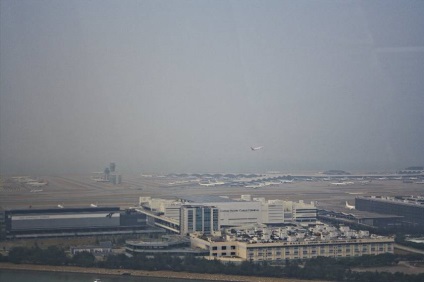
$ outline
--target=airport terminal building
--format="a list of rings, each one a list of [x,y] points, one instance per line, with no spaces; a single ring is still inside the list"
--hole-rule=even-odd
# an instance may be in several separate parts
[[[316,221],[316,207],[312,204],[272,200],[266,201],[262,198],[251,198],[246,194],[239,201],[223,197],[210,196],[194,197],[187,197],[176,200],[153,199],[146,197],[140,200],[141,206],[121,211],[118,207],[63,208],[41,209],[18,209],[1,211],[0,230],[4,230],[2,236],[7,239],[94,235],[170,233],[185,235],[181,238],[190,238],[190,249],[186,240],[153,243],[136,241],[127,241],[127,254],[134,255],[141,253],[155,253],[162,252],[182,255],[189,253],[220,259],[229,259],[259,261],[276,261],[288,259],[306,259],[321,256],[343,257],[380,254],[393,252],[393,238],[372,236],[365,231],[354,231],[345,226],[339,230]]]
[[[378,197],[372,196],[370,197],[356,197],[355,202],[355,209],[362,211],[367,211],[382,214],[386,214],[393,215],[402,216],[401,223],[407,226],[417,226],[424,227],[424,197],[410,198],[405,197],[401,199],[400,198],[386,197]]]
[[[317,209],[313,203],[296,202],[277,200],[270,200],[266,201],[265,198],[251,198],[250,195],[242,195],[241,199],[232,199],[224,197],[206,195],[204,196],[188,196],[173,200],[169,200],[146,197],[140,197],[140,207],[136,210],[145,214],[154,224],[165,228],[171,232],[183,234],[194,233],[192,232],[211,234],[219,231],[224,228],[258,224],[265,224],[271,226],[289,224],[295,222],[312,223],[316,221],[317,217]]]

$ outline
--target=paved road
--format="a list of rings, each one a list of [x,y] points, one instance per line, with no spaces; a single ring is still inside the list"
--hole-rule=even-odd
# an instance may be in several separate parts
[[[397,244],[396,243],[394,247],[397,249],[400,249],[401,250],[410,252],[420,254],[424,254],[424,250],[421,250],[405,246]]]
[[[40,188],[38,193],[31,192],[33,188],[2,177],[3,185],[0,189],[0,207],[6,208],[26,208],[30,206],[34,208],[52,208],[60,204],[66,207],[76,207],[89,206],[96,203],[100,206],[118,206],[125,207],[137,205],[139,196],[148,196],[172,199],[189,195],[208,195],[227,196],[235,199],[244,194],[249,194],[253,197],[263,197],[268,200],[273,199],[289,200],[294,201],[303,200],[306,202],[317,201],[320,208],[330,208],[335,207],[344,208],[346,200],[352,205],[357,195],[369,196],[374,195],[390,196],[405,195],[422,195],[424,186],[415,184],[406,184],[396,180],[374,181],[366,185],[356,184],[336,187],[327,181],[297,181],[291,183],[262,187],[257,189],[242,187],[232,187],[224,185],[213,187],[202,186],[188,178],[125,176],[121,185],[113,185],[109,183],[100,183],[93,181],[89,175],[67,175],[61,176],[40,177],[46,180],[49,184]]]

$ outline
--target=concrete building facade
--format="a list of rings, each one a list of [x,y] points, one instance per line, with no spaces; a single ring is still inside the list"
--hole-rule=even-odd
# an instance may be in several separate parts
[[[386,253],[393,253],[394,249],[394,238],[380,236],[370,235],[368,231],[359,231],[351,230],[348,226],[343,226],[338,229],[332,226],[322,224],[307,228],[299,225],[295,227],[291,226],[277,229],[262,228],[246,229],[242,232],[235,230],[220,237],[202,237],[192,234],[190,236],[192,247],[203,249],[209,251],[209,258],[226,259],[234,259],[254,261],[279,261],[289,259],[308,259],[320,256],[331,257],[353,257],[365,255],[376,255]]]
[[[264,243],[255,243],[232,241],[209,241],[193,237],[192,240],[192,247],[202,248],[209,251],[209,256],[215,258],[236,257],[242,260],[256,261],[276,261],[298,259],[306,259],[315,258],[319,256],[332,257],[352,257],[366,255],[376,255],[386,253],[393,253],[394,247],[394,240],[389,238],[379,239],[362,239],[338,240],[323,242],[286,242]]]
[[[180,234],[184,235],[192,233],[207,234],[213,234],[219,231],[219,210],[215,207],[211,206],[193,205],[185,205],[181,207],[180,230]]]

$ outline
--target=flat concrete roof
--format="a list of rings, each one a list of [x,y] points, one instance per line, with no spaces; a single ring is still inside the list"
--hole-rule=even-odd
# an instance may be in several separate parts
[[[196,195],[194,196],[185,196],[180,198],[183,200],[193,203],[208,203],[227,202],[240,202],[229,198],[222,197],[214,195]]]
[[[342,213],[348,215],[350,215],[357,219],[374,219],[393,218],[403,218],[403,216],[393,215],[375,213],[366,211],[352,210],[347,209],[339,207],[335,207],[330,210],[331,209],[319,209],[327,212],[340,213]]]

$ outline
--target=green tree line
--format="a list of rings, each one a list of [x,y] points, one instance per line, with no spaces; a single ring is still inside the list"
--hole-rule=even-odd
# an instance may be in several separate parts
[[[37,247],[28,248],[22,247],[16,247],[11,249],[8,256],[0,256],[0,261],[16,263],[21,263],[55,265],[69,265],[87,267],[96,267],[114,269],[127,269],[148,270],[152,271],[165,270],[181,272],[239,275],[294,278],[307,279],[319,279],[335,281],[368,281],[372,282],[387,281],[409,281],[413,282],[424,281],[424,274],[412,275],[400,273],[374,272],[355,272],[350,269],[354,267],[387,266],[396,265],[399,260],[424,260],[424,256],[402,256],[390,254],[384,254],[376,256],[366,256],[350,258],[337,258],[319,257],[302,262],[286,260],[284,264],[274,265],[268,262],[256,263],[245,261],[239,264],[231,263],[223,263],[217,260],[208,260],[191,256],[182,257],[166,255],[157,255],[153,257],[142,255],[138,255],[131,258],[123,254],[109,255],[103,260],[97,261],[93,255],[87,252],[78,253],[71,258],[67,256],[64,250],[57,247],[51,247],[44,249]]]

